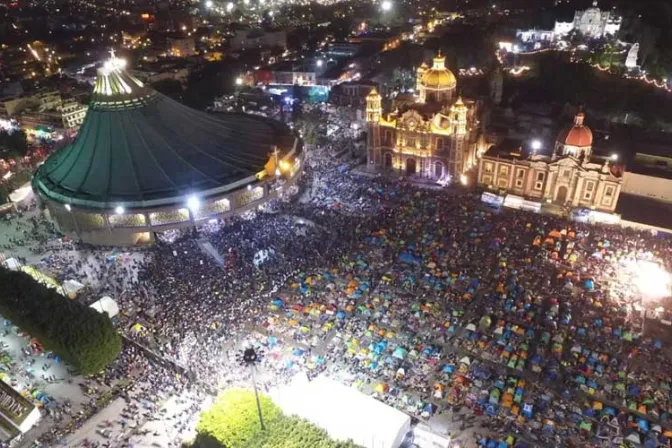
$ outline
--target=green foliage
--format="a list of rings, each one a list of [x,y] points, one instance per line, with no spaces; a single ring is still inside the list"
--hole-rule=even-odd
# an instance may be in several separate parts
[[[220,442],[223,447],[230,448],[243,447],[260,429],[254,393],[248,391],[240,390],[228,390],[221,394],[209,410],[201,414],[198,425],[199,439],[201,435],[207,435]],[[281,411],[267,396],[261,395],[260,400],[264,420],[268,425],[281,416]]]
[[[285,416],[275,404],[266,396],[260,394],[260,399],[266,430],[262,431],[259,424],[254,394],[250,391],[238,390],[227,390],[220,395],[210,410],[201,414],[198,426],[198,434],[194,448],[351,448],[358,448],[351,442],[341,442],[330,439],[325,431],[304,420],[294,416]]]
[[[117,357],[121,350],[121,340],[108,316],[99,313],[93,309],[75,301],[65,298],[52,289],[45,287],[23,272],[15,272],[0,268],[0,314],[39,341],[46,349],[54,352],[83,374],[91,374],[99,372]]]
[[[281,418],[273,422],[268,426],[268,430],[264,432],[258,432],[254,438],[249,443],[245,445],[245,448],[302,448],[306,447],[317,448],[358,448],[353,442],[343,442],[332,440],[325,431],[306,421],[294,416],[282,416]]]

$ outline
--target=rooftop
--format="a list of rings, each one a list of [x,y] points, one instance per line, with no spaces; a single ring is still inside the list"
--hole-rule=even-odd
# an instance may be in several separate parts
[[[43,195],[57,201],[87,208],[104,209],[123,203],[127,208],[170,205],[180,200],[187,194],[199,193],[205,196],[234,188],[236,182],[251,178],[264,169],[276,145],[281,154],[291,150],[297,141],[293,134],[284,124],[255,115],[235,114],[214,115],[191,109],[147,87],[124,71],[122,67],[109,67],[99,74],[89,111],[75,141],[52,155],[38,170],[34,179],[34,187]]]

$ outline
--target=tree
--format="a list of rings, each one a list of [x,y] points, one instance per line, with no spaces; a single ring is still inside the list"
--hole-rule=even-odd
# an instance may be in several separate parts
[[[230,448],[244,447],[256,434],[260,429],[254,394],[248,391],[231,389],[223,392],[209,410],[201,414],[198,425],[199,443],[203,446],[212,446],[208,444],[213,439],[219,442],[223,447]],[[266,395],[260,395],[260,402],[265,422],[269,424],[281,416],[281,411]]]
[[[351,442],[341,442],[330,439],[325,431],[307,421],[294,416],[285,416],[277,406],[266,395],[260,395],[260,399],[266,430],[261,431],[257,415],[254,393],[246,390],[225,390],[209,410],[201,414],[197,429],[198,435],[193,448],[358,448]]]
[[[83,374],[92,374],[100,372],[118,356],[121,350],[121,340],[108,316],[100,313],[80,303],[66,298],[54,290],[39,283],[27,274],[0,268],[0,314],[36,339],[46,349],[55,353]]]

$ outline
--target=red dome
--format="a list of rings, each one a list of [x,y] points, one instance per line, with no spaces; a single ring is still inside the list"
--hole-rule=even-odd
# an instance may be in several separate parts
[[[569,127],[562,131],[558,137],[559,142],[565,145],[580,147],[585,147],[592,146],[593,140],[592,132],[588,127],[584,126],[583,121],[585,117],[583,113],[579,113],[575,118],[575,124],[571,127]]]

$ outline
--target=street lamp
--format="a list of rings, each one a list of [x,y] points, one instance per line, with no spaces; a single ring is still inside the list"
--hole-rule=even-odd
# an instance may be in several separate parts
[[[124,207],[120,205],[116,207],[115,208],[115,213],[118,215],[123,215],[125,211]]]
[[[198,197],[194,195],[192,195],[188,197],[187,202],[187,207],[193,212],[197,212],[200,207],[200,201]]]
[[[619,157],[620,156],[616,153],[612,153],[614,154],[611,154],[610,158],[612,162],[614,162],[618,161]]]
[[[391,10],[392,8],[392,2],[389,0],[384,0],[381,5],[382,10],[385,12],[387,12]]]
[[[250,347],[251,348],[244,349],[236,354],[236,360],[241,366],[250,368],[253,387],[254,390],[260,426],[262,431],[265,429],[257,387],[255,374],[256,370],[256,365],[261,362],[263,353],[258,353],[254,348]]]

